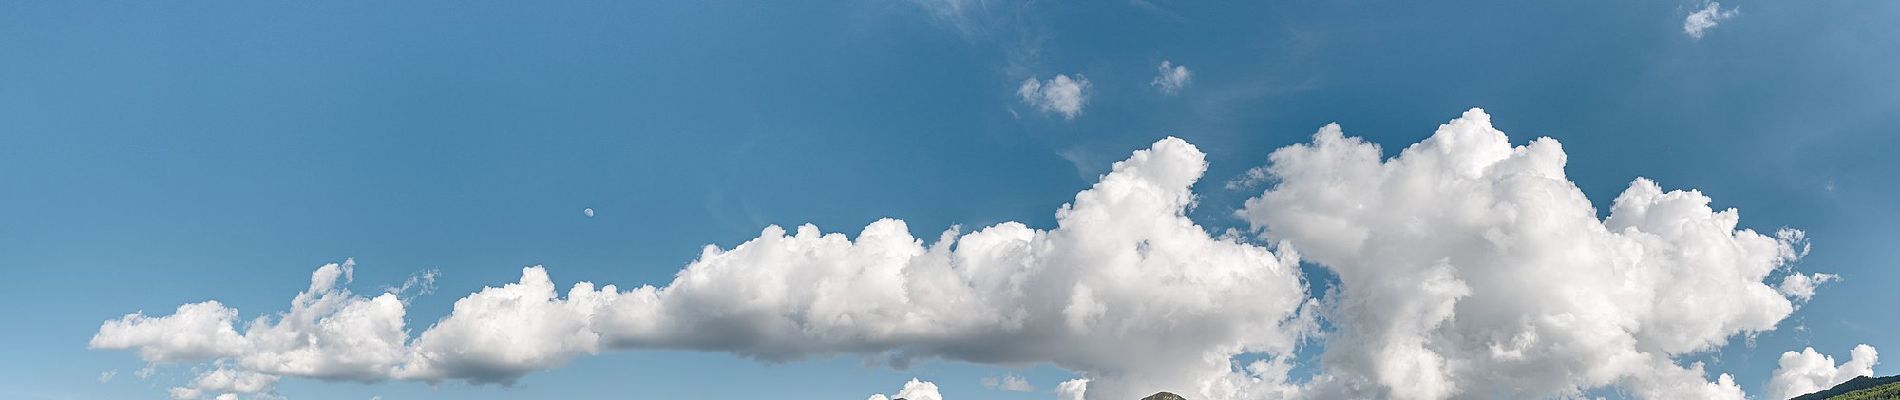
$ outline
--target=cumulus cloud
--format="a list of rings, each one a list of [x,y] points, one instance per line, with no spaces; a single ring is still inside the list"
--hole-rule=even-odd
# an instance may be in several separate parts
[[[1700,39],[1705,35],[1706,31],[1716,26],[1722,21],[1733,17],[1740,12],[1736,9],[1722,9],[1719,2],[1709,1],[1701,8],[1688,15],[1683,22],[1683,32],[1693,39]]]
[[[1777,288],[1782,294],[1799,301],[1807,301],[1814,295],[1817,287],[1824,283],[1841,280],[1838,275],[1822,273],[1805,274],[1797,273],[1791,273],[1784,278]]]
[[[865,226],[854,237],[809,226],[765,228],[757,237],[731,247],[707,246],[666,285],[627,288],[580,281],[562,290],[545,267],[528,266],[515,281],[457,299],[449,314],[415,332],[405,324],[404,288],[367,296],[348,291],[355,262],[323,265],[285,310],[242,322],[237,311],[214,301],[188,304],[163,317],[135,313],[104,322],[91,341],[92,348],[133,351],[148,363],[195,363],[215,369],[177,390],[184,395],[267,393],[279,377],[365,382],[392,380],[510,384],[527,374],[564,365],[577,356],[615,350],[718,351],[771,362],[850,354],[902,367],[915,360],[938,359],[997,365],[1049,364],[1083,375],[1055,386],[1058,399],[1131,399],[1164,390],[1199,399],[1542,397],[1577,395],[1591,388],[1615,387],[1643,398],[1742,398],[1738,384],[1682,358],[1724,346],[1731,337],[1770,330],[1794,309],[1791,298],[1812,296],[1785,277],[1803,275],[1788,266],[1806,251],[1797,230],[1770,236],[1738,228],[1739,213],[1709,208],[1710,199],[1696,191],[1667,191],[1645,178],[1631,183],[1603,219],[1564,173],[1566,157],[1558,142],[1546,138],[1515,146],[1476,108],[1388,160],[1375,146],[1327,125],[1310,142],[1274,151],[1258,182],[1273,183],[1238,212],[1261,241],[1211,233],[1185,215],[1198,199],[1191,189],[1207,169],[1204,153],[1185,141],[1169,137],[1133,154],[1057,210],[1054,227],[1040,229],[1012,221],[968,231],[953,226],[930,239],[915,237],[905,221],[887,218]],[[1296,348],[1309,340],[1324,340],[1318,375],[1299,383],[1289,380]],[[1298,266],[1301,255],[1333,272],[1339,283],[1323,296],[1310,296]],[[935,399],[935,385],[914,380],[897,397]],[[1763,282],[1782,276],[1781,288]]]
[[[153,318],[140,313],[129,314],[117,320],[106,321],[90,341],[90,347],[94,349],[124,350],[135,349],[141,358],[150,362],[167,362],[194,361],[236,355],[244,349],[243,339],[232,326],[238,312],[215,301],[180,305],[171,315]]]
[[[1338,328],[1324,341],[1324,372],[1310,383],[1309,394],[1322,398],[1440,399],[1469,396],[1523,398],[1578,395],[1590,388],[1616,386],[1643,398],[1742,398],[1742,392],[1725,373],[1710,382],[1700,364],[1680,365],[1679,356],[1716,349],[1734,336],[1770,330],[1794,309],[1789,299],[1763,281],[1799,257],[1794,241],[1737,228],[1738,211],[1710,209],[1711,199],[1696,191],[1665,191],[1653,181],[1638,178],[1614,201],[1607,219],[1598,219],[1595,207],[1565,175],[1567,157],[1558,141],[1543,137],[1515,147],[1482,110],[1473,109],[1387,160],[1378,145],[1344,135],[1338,124],[1325,126],[1308,142],[1274,151],[1267,171],[1277,184],[1247,202],[1239,214],[1267,239],[1284,241],[1339,276],[1339,286],[1325,298],[1326,318]]]
[[[1175,65],[1170,61],[1164,60],[1157,68],[1158,74],[1150,83],[1164,94],[1173,95],[1178,93],[1191,83],[1191,72],[1185,65]]]
[[[913,400],[943,400],[943,396],[939,392],[938,388],[934,383],[912,379],[905,384],[900,391],[895,394],[890,396],[886,396],[882,394],[874,394],[866,400],[892,400],[896,399]]]
[[[1059,383],[1056,390],[1057,400],[1082,400],[1085,398],[1088,381],[1087,379],[1074,379]]]
[[[251,322],[241,335],[235,325],[238,311],[213,301],[182,305],[171,315],[153,318],[138,312],[104,323],[89,343],[93,349],[134,350],[147,362],[161,363],[233,360],[243,371],[321,379],[372,382],[387,379],[409,355],[403,323],[404,305],[393,292],[371,298],[355,295],[340,286],[351,278],[354,260],[321,266],[312,275],[310,287],[293,298],[288,311],[271,316],[261,316]]]
[[[1779,359],[1779,364],[1767,386],[1768,398],[1772,400],[1785,399],[1829,388],[1858,376],[1873,376],[1873,368],[1877,363],[1877,353],[1874,347],[1862,343],[1853,349],[1849,360],[1837,366],[1832,357],[1816,352],[1811,346],[1799,352],[1784,352]]]
[[[1227,360],[1240,353],[1288,354],[1309,322],[1297,318],[1306,298],[1294,260],[1254,245],[1213,237],[1183,215],[1194,197],[1188,188],[1205,170],[1204,154],[1182,140],[1169,138],[1119,164],[1097,184],[1059,211],[1054,231],[1007,222],[965,234],[953,228],[929,243],[912,236],[905,222],[888,218],[865,227],[855,239],[807,225],[790,232],[773,225],[756,238],[728,250],[709,246],[666,287],[644,286],[627,291],[580,282],[561,297],[542,268],[527,268],[520,283],[488,289],[457,302],[453,313],[414,341],[415,356],[400,372],[406,379],[505,382],[531,371],[557,366],[573,356],[608,349],[678,349],[728,352],[763,360],[782,361],[831,354],[864,354],[902,365],[919,357],[1002,364],[1047,362],[1092,376],[1101,393],[1124,395],[1198,384],[1236,372]]]
[[[240,395],[247,395],[272,392],[279,378],[276,376],[226,368],[218,368],[201,374],[186,386],[170,388],[169,394],[173,400],[187,400],[200,399],[207,395],[212,395],[219,400],[236,399]]]
[[[1007,374],[1002,377],[985,377],[980,381],[986,388],[1012,391],[1027,392],[1035,390],[1034,386],[1022,377],[1012,374]]]
[[[1028,78],[1019,85],[1018,94],[1024,103],[1041,111],[1060,114],[1066,119],[1072,119],[1081,114],[1083,108],[1087,103],[1090,83],[1086,78],[1079,74],[1072,78],[1067,75],[1058,75],[1047,80],[1039,81],[1035,78]]]
[[[664,349],[726,352],[763,360],[781,361],[838,354],[856,354],[897,364],[933,358],[997,364],[1049,363],[1089,376],[1093,393],[1115,399],[1162,390],[1214,390],[1255,381],[1284,382],[1284,376],[1254,376],[1255,371],[1230,365],[1234,356],[1248,352],[1284,359],[1312,327],[1307,296],[1293,254],[1214,235],[1184,216],[1195,197],[1190,189],[1206,170],[1204,154],[1183,140],[1168,138],[1137,152],[1057,211],[1056,227],[1044,231],[1011,221],[966,233],[953,227],[929,242],[912,236],[906,222],[889,218],[870,224],[854,238],[805,225],[792,230],[769,226],[758,237],[728,249],[708,246],[665,287],[642,286],[629,290],[580,282],[562,294],[542,266],[525,268],[518,282],[485,289],[456,301],[450,314],[408,341],[402,322],[403,304],[392,292],[369,299],[342,288],[354,263],[324,265],[313,274],[312,285],[275,318],[259,318],[238,334],[235,311],[214,302],[196,303],[171,316],[129,315],[102,325],[93,348],[135,350],[149,361],[176,362],[230,360],[247,372],[331,380],[372,381],[391,379],[509,384],[529,372],[561,366],[575,356],[615,349]]]

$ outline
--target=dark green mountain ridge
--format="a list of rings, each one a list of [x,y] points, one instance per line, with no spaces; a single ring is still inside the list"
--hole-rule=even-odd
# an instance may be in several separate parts
[[[1789,400],[1889,400],[1900,399],[1900,375],[1877,378],[1862,376],[1854,378],[1828,389],[1795,397]]]

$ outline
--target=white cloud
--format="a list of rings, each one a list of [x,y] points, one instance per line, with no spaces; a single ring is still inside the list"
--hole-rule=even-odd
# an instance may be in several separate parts
[[[1177,94],[1191,83],[1191,72],[1185,65],[1173,65],[1170,61],[1164,60],[1157,68],[1158,75],[1151,81],[1151,85],[1155,87],[1164,94],[1172,95]]]
[[[1879,361],[1874,347],[1864,344],[1855,347],[1851,352],[1851,359],[1837,366],[1832,357],[1817,352],[1810,347],[1798,352],[1784,352],[1779,359],[1779,364],[1767,386],[1768,399],[1785,399],[1829,388],[1858,376],[1873,376],[1873,367]]]
[[[1711,383],[1699,364],[1680,366],[1677,356],[1716,349],[1736,335],[1770,330],[1793,310],[1791,302],[1763,280],[1799,256],[1794,241],[1736,229],[1739,213],[1709,208],[1710,199],[1696,191],[1664,191],[1651,180],[1637,178],[1614,202],[1608,219],[1600,220],[1590,201],[1565,175],[1566,156],[1558,142],[1544,137],[1515,148],[1482,111],[1475,108],[1387,160],[1377,145],[1343,135],[1338,125],[1324,126],[1310,142],[1274,151],[1268,172],[1277,183],[1238,212],[1268,239],[1285,241],[1339,276],[1340,286],[1326,297],[1327,319],[1339,328],[1324,341],[1324,372],[1306,390],[1321,398],[1441,399],[1476,395],[1527,398],[1577,395],[1585,389],[1615,385],[1642,398],[1742,398],[1740,389],[1724,374]]]
[[[1208,167],[1201,150],[1172,137],[1136,152],[1056,211],[1056,226],[1044,230],[1011,221],[967,232],[953,227],[929,241],[914,236],[904,220],[880,219],[851,237],[810,226],[765,228],[758,237],[729,248],[707,246],[666,285],[629,288],[580,282],[561,293],[545,267],[527,267],[517,282],[483,289],[456,301],[451,312],[411,338],[399,289],[368,297],[345,290],[355,263],[323,265],[286,311],[260,317],[237,329],[237,311],[213,301],[187,304],[168,316],[133,314],[103,323],[91,347],[133,351],[150,363],[199,363],[236,375],[372,382],[392,379],[510,384],[527,373],[559,367],[576,356],[614,350],[718,351],[771,362],[854,354],[901,367],[921,358],[999,365],[1051,364],[1083,375],[1056,387],[1058,398],[1130,399],[1165,390],[1200,399],[1349,398],[1439,399],[1483,395],[1519,398],[1576,395],[1589,388],[1615,387],[1644,398],[1741,398],[1741,390],[1725,373],[1711,380],[1701,364],[1681,365],[1682,356],[1719,348],[1733,336],[1771,330],[1811,291],[1779,290],[1763,282],[1772,274],[1801,275],[1787,266],[1805,251],[1797,230],[1767,236],[1737,228],[1737,211],[1709,209],[1710,199],[1695,191],[1668,191],[1640,178],[1615,201],[1606,220],[1564,175],[1566,155],[1553,139],[1515,147],[1475,108],[1388,161],[1376,145],[1345,136],[1335,124],[1321,129],[1312,142],[1275,151],[1261,181],[1274,183],[1239,212],[1277,250],[1210,232],[1184,215],[1197,199],[1191,188]],[[1320,316],[1329,319],[1319,375],[1308,382],[1288,382],[1296,346],[1315,335]],[[1340,286],[1319,300],[1307,294],[1293,247],[1338,275]],[[227,387],[195,382],[182,388],[203,396]],[[915,381],[898,394],[924,396],[927,382]]]
[[[600,335],[593,326],[592,317],[617,294],[611,285],[598,292],[588,283],[577,284],[566,299],[558,298],[554,285],[542,267],[525,268],[519,282],[497,288],[491,287],[456,301],[450,315],[419,335],[413,344],[407,363],[394,374],[399,377],[433,382],[450,379],[461,379],[473,382],[511,384],[516,379],[530,372],[560,366],[575,355],[596,352],[600,349]]]
[[[183,305],[172,315],[155,318],[136,313],[104,323],[89,344],[94,349],[135,350],[147,362],[193,362],[233,359],[244,371],[322,379],[372,382],[386,379],[409,354],[403,324],[404,306],[393,292],[370,298],[355,295],[338,285],[348,281],[354,266],[354,261],[321,266],[313,274],[310,288],[294,297],[289,311],[253,320],[243,334],[238,334],[234,324],[237,311],[214,301]]]
[[[1797,273],[1792,273],[1784,277],[1776,289],[1785,296],[1804,302],[1810,299],[1815,293],[1816,288],[1823,283],[1841,280],[1838,275],[1822,273],[1805,274]]]
[[[114,369],[114,370],[102,371],[96,380],[101,383],[106,383],[112,380],[117,374],[119,370]]]
[[[1252,189],[1267,181],[1270,177],[1266,167],[1255,167],[1247,170],[1241,175],[1234,178],[1225,183],[1224,187],[1229,190],[1243,190]]]
[[[1733,17],[1740,12],[1736,9],[1722,9],[1719,2],[1709,1],[1700,9],[1689,14],[1683,22],[1683,32],[1693,39],[1700,39],[1705,35],[1706,31],[1716,26],[1722,21]]]
[[[272,392],[279,378],[273,375],[223,368],[218,368],[201,374],[187,386],[170,388],[169,393],[172,399],[177,400],[199,399],[206,395],[214,395],[217,400],[236,399],[239,394],[255,394]]]
[[[987,388],[994,389],[998,389],[1010,391],[1027,392],[1035,390],[1034,386],[1022,377],[1012,374],[1007,374],[1001,377],[985,377],[980,382]]]
[[[1088,379],[1074,379],[1059,383],[1056,390],[1058,400],[1084,400],[1088,383]]]
[[[136,349],[140,357],[149,362],[169,362],[192,361],[230,356],[240,353],[245,345],[242,338],[232,327],[237,311],[214,301],[180,305],[171,315],[155,318],[139,313],[129,314],[117,320],[106,321],[88,344],[93,349],[123,350]]]
[[[565,305],[576,312],[524,311],[556,300],[533,268],[523,278],[539,295],[528,300],[494,304],[505,308],[474,319],[516,325],[518,316],[589,315],[588,319],[561,322],[596,334],[541,351],[518,352],[527,360],[551,360],[600,348],[682,349],[729,352],[769,361],[844,353],[875,355],[900,365],[917,358],[939,358],[995,364],[1050,363],[1089,375],[1100,393],[1132,394],[1162,387],[1188,386],[1233,372],[1226,360],[1241,352],[1289,353],[1305,324],[1295,318],[1306,297],[1293,261],[1260,247],[1213,237],[1182,215],[1193,200],[1189,187],[1206,169],[1202,153],[1182,140],[1166,139],[1120,163],[1096,185],[1058,212],[1056,230],[1037,230],[1018,223],[1004,223],[966,234],[951,229],[929,244],[913,236],[904,221],[886,219],[869,225],[854,239],[806,225],[791,232],[770,226],[757,238],[728,250],[709,247],[666,288],[646,286],[627,291],[581,284],[569,292]],[[455,343],[505,343],[560,336],[484,328],[444,344],[443,348],[484,348]],[[448,331],[469,309],[459,308],[434,330]],[[535,361],[518,370],[487,366],[475,370],[521,372],[546,365]],[[455,364],[433,359],[417,365],[420,370]],[[429,353],[432,332],[426,332],[416,346]],[[481,353],[443,353],[444,357],[468,358]]]
[[[1066,119],[1073,119],[1081,114],[1083,108],[1087,103],[1090,83],[1086,78],[1079,74],[1072,78],[1067,75],[1058,75],[1048,80],[1040,81],[1032,77],[1027,79],[1019,86],[1018,93],[1024,103],[1043,111],[1060,114]]]
[[[968,233],[952,228],[930,243],[912,236],[906,223],[891,218],[868,225],[854,238],[805,225],[790,231],[771,225],[757,238],[728,249],[709,246],[667,286],[626,289],[581,282],[561,295],[543,267],[525,268],[519,282],[480,291],[457,301],[450,314],[407,341],[401,301],[391,292],[372,298],[352,294],[337,283],[354,264],[326,265],[313,274],[312,286],[274,321],[261,318],[240,336],[232,326],[236,311],[208,302],[207,311],[153,318],[137,314],[102,325],[95,348],[137,350],[150,361],[231,361],[246,371],[316,379],[370,381],[393,379],[507,384],[530,372],[560,366],[573,357],[612,349],[666,349],[716,351],[775,361],[854,353],[902,365],[914,359],[936,358],[995,364],[1049,363],[1088,375],[1098,396],[1127,397],[1225,379],[1244,381],[1258,378],[1229,364],[1241,352],[1286,358],[1313,322],[1299,311],[1309,303],[1292,255],[1210,234],[1183,215],[1196,198],[1189,188],[1205,172],[1204,154],[1185,141],[1169,137],[1119,163],[1094,186],[1057,211],[1057,227],[1044,231],[1011,221]],[[169,340],[127,340],[122,332],[153,329],[174,324],[173,335],[218,338],[219,346],[174,346]]]
[[[938,387],[933,383],[926,381],[922,381],[915,379],[911,379],[903,387],[900,391],[895,394],[888,397],[882,394],[874,394],[866,400],[892,400],[896,399],[913,400],[943,400],[943,396],[939,392]]]

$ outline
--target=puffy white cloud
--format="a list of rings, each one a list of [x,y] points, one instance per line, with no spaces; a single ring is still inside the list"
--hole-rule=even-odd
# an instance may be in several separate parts
[[[1044,112],[1060,113],[1065,119],[1073,119],[1080,114],[1087,103],[1090,83],[1084,76],[1077,74],[1074,79],[1066,75],[1058,75],[1051,79],[1040,81],[1032,77],[1022,82],[1017,91],[1024,103]]]
[[[135,349],[141,358],[149,362],[167,362],[194,361],[240,354],[246,346],[243,339],[232,326],[238,312],[216,301],[180,305],[171,315],[160,317],[148,317],[141,312],[126,315],[120,319],[106,321],[90,341],[89,346],[94,349],[117,350]]]
[[[251,348],[238,358],[239,364],[247,369],[267,373],[321,379],[372,382],[387,379],[393,370],[408,357],[407,332],[404,326],[405,306],[395,293],[385,293],[372,298],[355,295],[339,285],[348,282],[354,267],[353,259],[340,264],[326,264],[313,273],[311,287],[293,299],[290,310],[277,316],[275,322],[263,316],[251,323],[244,336]]]
[[[871,396],[866,400],[893,400],[897,399],[912,400],[943,400],[943,396],[940,393],[937,386],[933,383],[916,379],[910,379],[903,387],[900,391],[893,395],[887,396],[880,394],[875,394]]]
[[[1158,75],[1151,81],[1151,85],[1155,87],[1164,94],[1172,95],[1177,94],[1191,83],[1191,72],[1185,65],[1174,65],[1171,61],[1164,60],[1157,68]]]
[[[1074,379],[1059,383],[1056,390],[1058,400],[1083,400],[1085,397],[1088,383],[1088,379]]]
[[[273,391],[278,380],[277,376],[221,367],[201,374],[186,386],[170,388],[169,393],[174,400],[184,400],[199,399],[206,395],[214,395],[218,400],[236,399],[239,394],[252,394],[267,393]]]
[[[1311,142],[1275,151],[1256,181],[1274,183],[1238,213],[1275,249],[1210,232],[1185,216],[1197,199],[1191,189],[1208,168],[1202,151],[1173,137],[1136,152],[1057,210],[1053,229],[1008,222],[966,232],[953,226],[927,242],[896,218],[873,222],[853,237],[805,225],[789,230],[774,226],[731,248],[707,246],[666,285],[622,288],[581,281],[562,292],[545,267],[525,267],[518,282],[487,288],[457,300],[449,314],[410,337],[402,295],[433,280],[429,273],[370,298],[347,290],[355,263],[324,264],[285,310],[238,325],[236,311],[214,301],[188,304],[167,316],[132,314],[102,323],[91,347],[133,351],[150,363],[204,363],[238,383],[283,377],[372,382],[390,379],[510,384],[526,374],[563,365],[576,356],[614,350],[719,351],[772,362],[852,354],[902,366],[916,359],[939,359],[998,365],[1051,364],[1083,375],[1055,386],[1059,399],[1131,399],[1166,390],[1197,399],[1540,397],[1576,395],[1589,388],[1616,387],[1643,398],[1741,398],[1733,379],[1678,360],[1725,345],[1732,336],[1770,330],[1813,292],[1788,279],[1832,279],[1793,271],[1787,266],[1806,251],[1798,230],[1771,237],[1738,227],[1737,211],[1711,209],[1709,198],[1696,191],[1666,191],[1639,178],[1614,202],[1605,220],[1563,172],[1567,158],[1556,140],[1541,139],[1516,147],[1475,108],[1389,160],[1375,146],[1325,126]],[[1320,317],[1330,321],[1318,375],[1305,382],[1290,382],[1296,346],[1316,335]],[[1322,298],[1309,297],[1294,248],[1337,275],[1340,284]],[[179,394],[244,393],[235,382],[201,376]],[[897,395],[918,400],[936,387],[918,380]],[[1781,275],[1781,288],[1763,281]]]
[[[1091,376],[1099,393],[1123,395],[1196,385],[1235,372],[1228,359],[1243,352],[1288,354],[1309,322],[1297,318],[1306,298],[1294,261],[1254,245],[1214,237],[1183,215],[1194,198],[1189,189],[1205,170],[1204,154],[1182,140],[1169,138],[1135,154],[1058,212],[1058,228],[1045,231],[1010,222],[967,233],[949,229],[932,244],[913,237],[904,221],[888,219],[870,224],[854,239],[806,225],[791,233],[775,226],[729,250],[709,246],[666,287],[644,286],[627,291],[581,283],[560,300],[539,269],[528,269],[521,283],[502,289],[512,301],[477,301],[495,295],[493,288],[459,302],[453,314],[416,340],[421,360],[410,371],[472,370],[502,373],[485,377],[447,372],[417,376],[494,381],[552,365],[573,355],[611,348],[721,351],[775,362],[831,354],[870,354],[900,365],[918,357],[1002,364],[1047,362]],[[463,319],[488,326],[477,329],[459,329]]]
[[[172,315],[155,318],[136,313],[103,324],[90,343],[94,349],[136,350],[142,359],[155,363],[234,360],[241,372],[296,376],[316,379],[372,382],[388,379],[397,365],[409,357],[407,333],[404,327],[404,305],[393,292],[370,298],[355,295],[338,285],[349,281],[355,262],[324,265],[313,272],[310,287],[294,298],[287,312],[256,318],[241,335],[234,326],[237,311],[214,301],[183,305]]]
[[[1709,1],[1701,8],[1688,15],[1683,22],[1683,32],[1693,39],[1700,39],[1705,35],[1706,31],[1716,26],[1722,21],[1733,17],[1740,12],[1736,9],[1722,9],[1719,2]]]
[[[1806,348],[1799,352],[1784,352],[1779,359],[1779,364],[1767,386],[1768,399],[1773,400],[1785,399],[1829,388],[1858,376],[1873,376],[1873,366],[1878,362],[1876,348],[1862,343],[1853,349],[1849,360],[1837,366],[1833,358],[1817,352],[1811,347]]]
[[[1007,374],[999,378],[997,377],[985,377],[980,381],[986,388],[1013,391],[1026,392],[1035,390],[1034,386],[1022,377],[1012,374]]]
[[[1345,136],[1337,125],[1324,126],[1310,142],[1274,151],[1267,171],[1277,183],[1238,212],[1268,239],[1283,240],[1339,276],[1339,286],[1325,297],[1326,317],[1337,329],[1324,340],[1324,371],[1308,385],[1309,395],[1320,398],[1438,399],[1474,396],[1524,398],[1575,395],[1588,388],[1617,386],[1643,398],[1741,398],[1741,391],[1726,374],[1708,382],[1700,365],[1680,366],[1676,356],[1720,348],[1731,336],[1770,330],[1794,309],[1790,301],[1763,280],[1799,256],[1792,237],[1775,238],[1737,227],[1737,211],[1710,209],[1710,199],[1697,191],[1663,191],[1655,182],[1638,178],[1614,202],[1607,219],[1599,220],[1592,204],[1565,175],[1566,156],[1558,142],[1545,137],[1514,147],[1481,110],[1473,109],[1387,160],[1377,145]]]
[[[461,379],[474,382],[510,384],[524,374],[561,365],[575,355],[599,351],[600,336],[591,325],[596,311],[617,295],[612,285],[596,292],[588,282],[575,285],[566,299],[557,298],[554,285],[542,267],[525,268],[520,281],[497,288],[491,287],[456,301],[451,314],[418,336],[407,364],[395,374],[400,377],[434,382],[449,379]]]
[[[148,360],[191,361],[230,359],[246,371],[320,379],[370,381],[396,379],[508,384],[526,373],[559,366],[575,356],[613,349],[666,349],[716,351],[775,361],[839,354],[859,354],[901,365],[922,357],[1000,364],[1049,363],[1085,374],[1094,381],[1091,393],[1118,399],[1165,389],[1198,393],[1223,389],[1207,382],[1252,380],[1251,371],[1230,364],[1242,352],[1286,357],[1313,323],[1299,311],[1309,303],[1293,255],[1228,238],[1216,238],[1184,215],[1195,198],[1189,187],[1205,172],[1204,154],[1187,142],[1169,137],[1131,156],[1057,212],[1057,227],[1046,231],[1010,221],[968,233],[952,228],[929,243],[912,236],[905,222],[888,218],[867,226],[854,238],[805,225],[789,232],[774,225],[731,250],[709,246],[667,286],[626,289],[581,282],[561,295],[543,267],[526,267],[519,282],[485,289],[457,301],[451,313],[409,341],[403,328],[404,305],[393,292],[366,299],[340,287],[354,264],[326,265],[313,274],[312,286],[275,320],[260,317],[240,336],[231,325],[236,311],[217,306],[158,319],[134,315],[102,326],[98,348],[139,350]],[[229,344],[180,346],[158,339],[116,341],[124,330],[157,329],[160,324],[180,324],[183,337],[215,337]]]
[[[1791,273],[1783,278],[1782,282],[1776,288],[1784,295],[1799,301],[1806,301],[1812,298],[1817,287],[1824,283],[1841,280],[1838,275],[1822,273],[1805,274],[1797,273]]]

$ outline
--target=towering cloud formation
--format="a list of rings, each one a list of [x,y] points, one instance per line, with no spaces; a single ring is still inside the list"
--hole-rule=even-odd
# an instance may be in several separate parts
[[[1543,397],[1614,385],[1644,398],[1741,398],[1740,388],[1724,374],[1712,382],[1699,364],[1681,365],[1682,356],[1717,348],[1736,335],[1770,330],[1795,308],[1786,295],[1806,299],[1821,275],[1799,275],[1785,267],[1799,255],[1800,233],[1787,229],[1773,237],[1738,228],[1736,211],[1710,209],[1708,197],[1638,179],[1615,202],[1606,220],[1564,175],[1565,154],[1550,138],[1515,147],[1475,109],[1388,161],[1375,146],[1326,126],[1309,143],[1280,149],[1258,175],[1273,184],[1239,213],[1273,249],[1209,231],[1184,215],[1197,199],[1190,189],[1207,168],[1201,150],[1171,137],[1135,153],[1057,212],[1057,226],[1044,231],[1011,221],[965,233],[954,227],[926,243],[898,219],[877,220],[852,237],[807,225],[788,230],[775,226],[730,249],[708,246],[667,285],[630,288],[580,282],[561,292],[544,267],[525,267],[518,282],[485,289],[455,301],[452,312],[411,337],[399,292],[365,296],[347,291],[354,262],[321,266],[286,311],[239,323],[237,311],[214,301],[183,305],[169,316],[129,315],[103,323],[91,347],[133,351],[150,363],[203,363],[210,372],[172,391],[178,398],[270,393],[279,377],[366,382],[405,380],[511,384],[525,374],[561,366],[576,356],[612,350],[668,349],[724,352],[773,362],[851,353],[901,366],[920,358],[999,364],[1049,363],[1084,376],[1055,386],[1058,397],[1126,400],[1165,390],[1200,399]],[[1295,347],[1313,337],[1323,337],[1320,373],[1304,382],[1289,382]],[[1309,296],[1293,247],[1338,275],[1339,285],[1320,297]],[[1831,381],[1839,374],[1789,372],[1780,387]],[[935,386],[917,380],[897,396],[936,396]],[[1333,330],[1319,333],[1321,317]]]
[[[1699,364],[1679,365],[1678,356],[1715,349],[1735,335],[1771,330],[1794,309],[1790,301],[1764,281],[1797,257],[1797,234],[1790,230],[1773,237],[1737,227],[1737,211],[1710,209],[1710,199],[1696,191],[1664,191],[1653,181],[1638,178],[1617,198],[1605,220],[1565,174],[1566,155],[1557,141],[1544,137],[1515,148],[1482,111],[1475,108],[1387,161],[1377,145],[1344,136],[1337,124],[1322,128],[1309,143],[1276,150],[1267,171],[1278,184],[1247,203],[1240,214],[1267,238],[1286,241],[1339,276],[1340,288],[1327,298],[1327,318],[1339,328],[1325,342],[1325,372],[1309,388],[1324,398],[1439,399],[1470,396],[1524,398],[1577,394],[1584,389],[1616,384],[1643,398],[1742,398],[1742,392],[1725,374],[1711,383]]]

